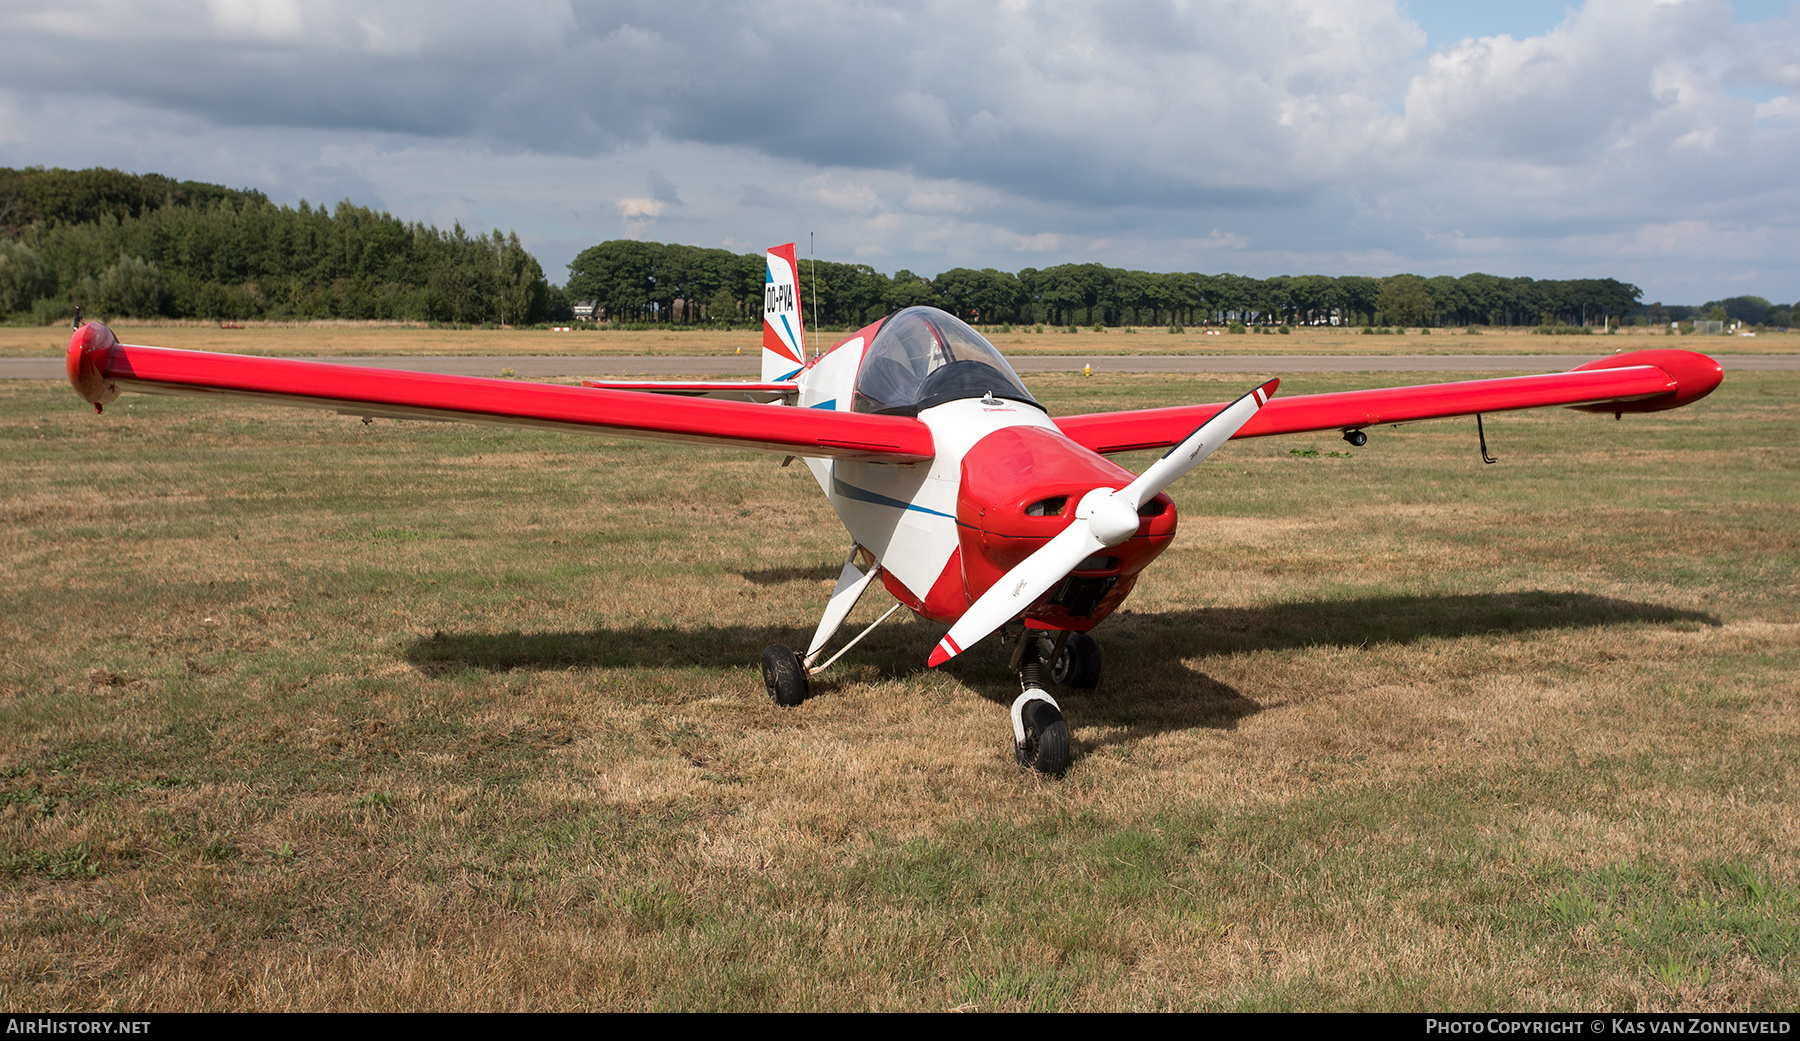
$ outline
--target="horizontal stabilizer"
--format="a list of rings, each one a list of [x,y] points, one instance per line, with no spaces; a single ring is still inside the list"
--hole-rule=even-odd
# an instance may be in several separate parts
[[[705,381],[608,381],[582,380],[582,386],[592,388],[767,404],[794,398],[798,396],[798,384],[791,382]]]

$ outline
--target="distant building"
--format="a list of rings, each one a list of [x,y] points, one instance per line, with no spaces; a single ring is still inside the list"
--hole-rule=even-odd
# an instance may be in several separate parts
[[[582,321],[597,321],[604,317],[603,309],[597,300],[578,301],[572,309],[575,320]]]

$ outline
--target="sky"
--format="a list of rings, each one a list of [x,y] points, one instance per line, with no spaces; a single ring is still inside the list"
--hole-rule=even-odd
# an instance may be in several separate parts
[[[818,257],[931,275],[958,265],[1017,270],[1071,262],[1212,273],[1614,277],[1643,287],[1645,302],[1695,303],[1748,293],[1792,304],[1800,284],[1800,6],[1775,0],[1601,0],[1480,4],[1427,0],[1003,0],[999,2],[671,2],[284,0],[0,0],[0,166],[103,166],[259,189],[278,202],[356,203],[440,226],[516,230],[556,283],[581,248],[623,237],[753,251],[813,235]]]

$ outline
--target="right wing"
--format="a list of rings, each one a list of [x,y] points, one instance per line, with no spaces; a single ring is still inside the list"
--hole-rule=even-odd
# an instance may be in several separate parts
[[[1708,394],[1722,382],[1722,366],[1709,356],[1685,350],[1644,350],[1602,357],[1568,372],[1275,398],[1234,435],[1241,438],[1326,430],[1345,430],[1465,415],[1561,406],[1599,412],[1650,412],[1679,407]],[[1055,419],[1058,428],[1072,440],[1102,455],[1174,445],[1226,405],[1222,403],[1071,416]]]
[[[332,409],[352,416],[479,422],[754,449],[811,457],[859,458],[901,462],[928,460],[936,454],[930,429],[916,418],[831,411],[646,394],[631,391],[557,385],[119,344],[106,326],[90,322],[74,332],[66,358],[71,385],[98,410],[122,391],[215,396]]]

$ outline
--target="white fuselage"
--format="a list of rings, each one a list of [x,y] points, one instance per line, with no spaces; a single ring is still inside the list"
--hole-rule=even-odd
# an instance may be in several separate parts
[[[854,540],[878,560],[891,577],[922,601],[939,580],[959,545],[956,517],[964,456],[974,444],[997,430],[1020,425],[1057,429],[1045,412],[1029,404],[1008,399],[960,399],[920,411],[917,417],[931,429],[937,454],[928,462],[907,463],[809,458],[805,461]],[[836,346],[799,375],[799,407],[851,411],[853,386],[868,339],[859,335]]]

